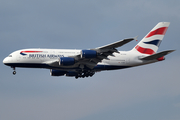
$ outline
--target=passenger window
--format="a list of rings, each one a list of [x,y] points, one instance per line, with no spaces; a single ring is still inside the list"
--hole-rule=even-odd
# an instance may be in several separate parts
[[[12,57],[12,55],[7,56],[10,57]]]

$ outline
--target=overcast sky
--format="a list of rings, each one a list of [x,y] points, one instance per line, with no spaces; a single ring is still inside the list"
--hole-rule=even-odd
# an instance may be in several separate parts
[[[179,50],[180,46],[180,0],[174,0],[111,0],[58,0],[0,0],[0,49],[1,53],[0,58],[1,61],[13,51],[25,48],[37,48],[82,49],[95,48],[101,46],[126,38],[134,37],[138,35],[138,40],[140,40],[159,22],[163,21],[171,23],[169,28],[158,51],[175,49],[176,51],[167,56],[165,61],[143,66],[121,70],[111,71],[106,71],[95,74],[92,78],[77,79],[69,77],[51,77],[48,69],[35,69],[17,68],[17,74],[14,76],[10,67],[0,64],[1,73],[0,86],[0,119],[3,120],[180,120],[180,54]],[[118,49],[121,50],[131,50],[137,43],[135,40]]]

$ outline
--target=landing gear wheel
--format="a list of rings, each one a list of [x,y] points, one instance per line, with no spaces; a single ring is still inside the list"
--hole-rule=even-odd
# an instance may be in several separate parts
[[[17,74],[16,73],[16,71],[13,71],[13,75]]]
[[[14,72],[13,70],[13,75],[15,75],[16,74],[15,67],[11,66],[11,68],[13,68]]]

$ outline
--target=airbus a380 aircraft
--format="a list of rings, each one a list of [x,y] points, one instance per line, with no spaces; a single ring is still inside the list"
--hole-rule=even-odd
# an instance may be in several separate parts
[[[170,24],[169,22],[160,22],[130,51],[119,51],[115,48],[117,48],[137,38],[132,38],[126,39],[110,44],[100,47],[92,49],[81,50],[59,49],[24,49],[16,51],[12,53],[7,57],[3,61],[4,64],[10,66],[14,69],[13,74],[16,75],[15,67],[36,68],[45,68],[50,69],[51,76],[73,76],[76,78],[83,77],[81,78],[92,76],[96,73],[95,72],[107,70],[112,70],[121,69],[143,65],[160,61],[165,60],[164,56],[174,51],[175,50],[169,50],[157,53],[158,48],[166,32],[166,31]]]

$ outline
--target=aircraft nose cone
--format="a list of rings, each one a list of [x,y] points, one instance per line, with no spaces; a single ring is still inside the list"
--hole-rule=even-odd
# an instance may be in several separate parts
[[[6,57],[3,61],[4,64],[7,64],[8,63],[8,59]]]

